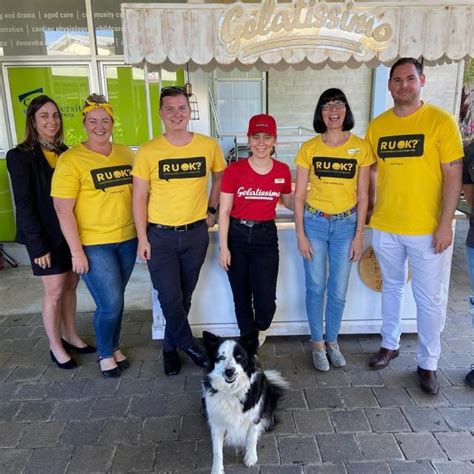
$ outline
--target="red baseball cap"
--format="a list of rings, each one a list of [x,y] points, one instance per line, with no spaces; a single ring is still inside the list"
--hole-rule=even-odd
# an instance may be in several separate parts
[[[250,136],[260,132],[267,133],[277,138],[277,127],[275,119],[271,115],[265,114],[259,114],[253,116],[249,121],[248,130],[247,135]]]

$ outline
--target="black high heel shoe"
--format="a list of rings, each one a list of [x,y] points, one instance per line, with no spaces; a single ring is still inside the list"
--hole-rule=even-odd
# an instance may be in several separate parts
[[[73,369],[77,367],[77,363],[75,361],[72,357],[67,361],[63,363],[60,363],[56,358],[53,352],[50,349],[50,354],[51,360],[59,367],[57,368],[66,369]]]
[[[62,338],[61,337],[62,344],[65,350],[73,350],[81,354],[87,354],[96,352],[96,348],[87,344],[85,347],[78,347],[71,344]]]
[[[117,367],[111,369],[107,369],[105,370],[100,367],[100,361],[103,360],[99,358],[96,363],[99,363],[99,367],[105,379],[106,378],[117,378],[121,376],[121,372],[120,368],[117,363]]]

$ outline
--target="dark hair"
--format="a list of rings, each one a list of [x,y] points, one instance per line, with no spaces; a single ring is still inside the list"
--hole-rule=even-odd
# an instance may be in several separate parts
[[[403,57],[399,59],[391,66],[391,67],[389,75],[389,79],[392,79],[393,72],[394,72],[396,68],[402,65],[406,64],[410,64],[414,65],[420,77],[423,73],[423,63],[414,58],[410,57]]]
[[[330,88],[323,92],[319,98],[314,114],[313,123],[313,127],[316,133],[324,133],[327,129],[322,116],[322,106],[331,101],[340,101],[344,102],[346,112],[342,127],[342,131],[350,131],[354,126],[354,117],[346,97],[342,90],[335,88]]]
[[[188,94],[185,87],[183,86],[166,86],[161,89],[159,101],[159,109],[161,109],[163,104],[163,99],[166,97],[174,97],[181,96],[185,97],[188,107],[190,107],[189,95]]]
[[[38,143],[38,139],[39,135],[36,128],[36,122],[35,115],[46,103],[52,103],[58,111],[60,120],[60,126],[53,143],[58,149],[64,147],[63,121],[60,109],[55,101],[46,95],[40,95],[32,100],[29,104],[26,113],[26,119],[24,140],[17,146],[24,150],[32,150]]]

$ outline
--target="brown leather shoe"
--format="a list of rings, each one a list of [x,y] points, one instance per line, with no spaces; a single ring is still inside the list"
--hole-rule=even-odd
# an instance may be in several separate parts
[[[437,379],[437,375],[436,371],[424,369],[418,367],[417,372],[419,376],[421,389],[426,393],[433,395],[437,395],[439,391],[440,387],[439,383]]]
[[[393,359],[399,356],[399,349],[393,350],[388,349],[380,347],[379,351],[372,356],[369,362],[369,365],[372,369],[377,370],[382,369],[388,366],[389,362]]]

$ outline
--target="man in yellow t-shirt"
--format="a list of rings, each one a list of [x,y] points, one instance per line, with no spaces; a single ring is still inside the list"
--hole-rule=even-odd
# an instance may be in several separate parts
[[[163,350],[164,371],[168,375],[177,375],[181,367],[177,349],[184,350],[198,366],[207,366],[207,356],[193,337],[188,320],[192,295],[198,280],[200,270],[205,258],[209,241],[208,228],[214,225],[219,197],[222,173],[225,167],[222,151],[215,140],[200,134],[187,132],[191,113],[188,96],[182,87],[168,87],[161,90],[160,99],[160,115],[165,127],[165,134],[147,142],[137,152],[133,172],[133,202],[135,222],[138,236],[138,255],[147,262],[153,286],[157,290],[160,303],[166,322]],[[212,186],[208,198],[207,187],[209,173],[212,174]]]
[[[381,269],[383,282],[382,299],[382,340],[380,350],[372,356],[369,364],[374,370],[386,367],[392,359],[399,355],[399,341],[401,333],[401,313],[404,288],[407,277],[407,263],[409,260],[412,279],[412,288],[417,308],[418,346],[417,354],[418,372],[421,389],[430,394],[438,394],[439,388],[436,372],[441,351],[440,338],[445,318],[443,303],[443,283],[445,264],[445,251],[452,243],[452,220],[460,194],[463,150],[461,137],[455,119],[443,110],[420,100],[421,89],[425,82],[421,63],[412,58],[401,58],[391,67],[388,86],[394,101],[394,107],[372,120],[368,127],[367,138],[377,158],[376,170],[375,207],[370,222],[373,232],[373,246]]]

